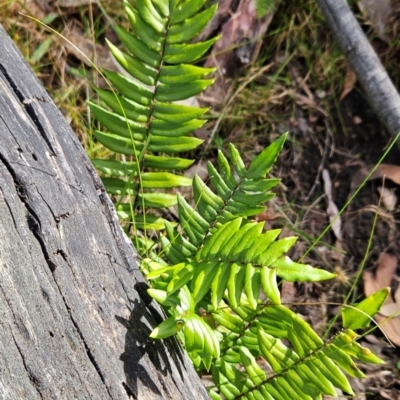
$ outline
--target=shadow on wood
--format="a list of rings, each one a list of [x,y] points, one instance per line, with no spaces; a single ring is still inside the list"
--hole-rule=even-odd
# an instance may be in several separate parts
[[[137,266],[137,254],[120,227],[113,207],[98,176],[74,134],[4,30],[0,27],[0,328],[0,397],[4,399],[162,399],[203,399],[208,397],[203,385],[176,340],[155,341],[149,338],[149,333],[163,318],[162,310],[147,296],[145,282]]]

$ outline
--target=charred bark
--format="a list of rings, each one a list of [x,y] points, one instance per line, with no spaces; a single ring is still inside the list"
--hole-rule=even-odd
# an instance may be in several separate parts
[[[0,26],[0,323],[0,397],[4,399],[147,399],[204,399],[208,397],[203,385],[176,340],[155,341],[149,338],[149,333],[164,317],[162,311],[147,295],[145,282],[137,266],[137,253],[119,225],[114,209],[97,174],[71,129],[6,33]]]

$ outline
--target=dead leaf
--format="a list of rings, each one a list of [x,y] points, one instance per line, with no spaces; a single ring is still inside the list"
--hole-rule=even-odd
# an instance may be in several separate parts
[[[377,267],[375,275],[368,271],[365,271],[363,275],[365,296],[369,296],[381,289],[391,286],[391,282],[394,277],[397,266],[397,260],[396,256],[385,253],[382,252],[377,262]],[[380,328],[393,344],[400,347],[400,316],[394,317],[386,321],[386,315],[393,315],[392,310],[395,313],[400,310],[400,304],[393,301],[393,298],[389,297],[385,302],[382,308],[382,313],[380,313],[375,316],[375,320],[379,323]],[[400,294],[396,292],[396,297],[400,297]]]
[[[331,260],[337,262],[342,263],[344,259],[345,252],[343,248],[342,243],[340,240],[337,240],[334,245],[334,246],[330,251],[330,256]]]
[[[397,201],[397,197],[392,190],[388,189],[389,188],[379,186],[377,189],[379,191],[381,198],[383,204],[388,211],[392,211],[395,209]]]
[[[400,185],[400,166],[391,164],[380,164],[374,172],[369,179],[370,180],[384,177],[390,180],[399,185]],[[368,176],[370,169],[365,168],[361,168],[354,176],[352,180],[351,186],[353,189],[359,186],[364,180]]]
[[[294,302],[296,298],[296,289],[293,282],[291,282],[283,281],[281,287],[281,300],[283,304],[289,304]]]
[[[324,116],[328,116],[327,111],[322,108],[323,107],[318,106],[316,102],[308,97],[296,92],[290,92],[290,95],[294,97],[296,99],[296,103],[302,106],[306,106],[317,110]],[[310,122],[316,122],[314,121],[313,121],[310,117]]]
[[[392,398],[390,393],[386,393],[384,390],[380,390],[379,393],[382,399],[385,399],[392,400]]]
[[[355,85],[357,81],[357,79],[356,75],[352,69],[348,66],[346,72],[343,88],[342,92],[340,96],[340,100],[343,100],[346,96],[348,94],[353,90]]]
[[[204,160],[200,160],[185,171],[184,175],[192,180],[196,174],[197,175],[204,181],[205,181],[209,178],[207,167],[207,162]],[[192,192],[192,190],[191,186],[185,186],[180,188],[180,192],[181,194],[190,196]]]
[[[400,185],[400,166],[391,164],[382,164],[378,166],[378,167],[371,177],[370,179],[374,179],[384,177],[391,180],[395,183]]]
[[[49,9],[47,2],[40,1],[34,0],[28,0],[22,4],[21,2],[12,2],[10,5],[10,11],[14,13],[22,12],[27,13],[41,21],[50,11],[50,7]]]
[[[335,389],[337,395],[335,396],[324,396],[324,399],[327,400],[346,400],[346,397],[343,396],[343,392],[340,389],[336,388]]]
[[[200,107],[200,105],[196,97],[194,96],[191,97],[187,99],[181,100],[175,102],[176,104],[185,105],[191,107]]]
[[[387,346],[387,344],[381,340],[376,337],[376,336],[372,334],[369,334],[364,337],[368,342],[368,344],[374,344],[374,345],[382,347]],[[360,343],[362,345],[365,347],[369,347],[368,345]]]
[[[208,178],[207,162],[204,160],[200,160],[185,171],[184,175],[187,177],[192,179],[196,175],[198,175],[205,182]]]
[[[214,46],[211,54],[206,61],[205,67],[218,67],[216,82],[206,90],[203,99],[217,107],[223,106],[231,89],[231,84],[230,79],[237,74],[240,69],[255,60],[260,50],[263,40],[274,15],[275,11],[273,10],[263,17],[259,18],[257,14],[254,0],[243,0],[239,2],[225,0],[221,2],[220,10],[214,18],[223,24],[220,30],[222,37]],[[220,13],[224,13],[228,18],[222,19]],[[210,24],[215,25],[214,20]]]
[[[392,0],[360,0],[357,4],[368,20],[378,35],[381,40],[388,42],[389,40],[386,34],[387,28],[387,24],[390,16],[392,12]]]
[[[383,305],[379,313],[381,315],[385,317],[389,317],[396,314],[400,311],[400,305],[396,303],[389,303]]]
[[[393,296],[396,303],[400,304],[400,284],[399,286],[396,290]]]
[[[385,399],[394,400],[400,400],[400,392],[394,388],[390,389],[383,389],[379,390],[379,395],[380,393],[381,398]]]
[[[356,395],[352,398],[355,400],[366,400],[366,386],[364,381],[358,378],[350,377],[349,382],[352,388]]]
[[[72,22],[63,30],[62,34],[68,41],[63,41],[68,53],[72,54],[87,66],[91,66],[90,60],[94,62],[98,68],[106,68],[113,71],[119,70],[109,50],[106,46],[102,46],[98,44],[94,44],[91,39],[85,38],[83,30],[77,23]]]
[[[37,6],[40,7],[41,10],[47,14],[48,13],[52,10],[51,0],[28,0],[27,4],[31,3],[36,3]],[[32,4],[31,7],[34,8],[36,7]],[[36,15],[34,16],[38,18],[38,15]],[[30,9],[29,7],[28,9]]]
[[[364,282],[364,290],[367,297],[371,295],[377,291],[382,289],[386,287],[390,287],[397,265],[397,258],[393,255],[385,253],[381,253],[377,261],[377,268],[374,276],[371,272],[365,271],[363,276]]]
[[[272,209],[269,206],[267,209],[260,213],[256,216],[256,220],[261,222],[262,221],[271,221],[285,217],[281,214],[276,212]]]

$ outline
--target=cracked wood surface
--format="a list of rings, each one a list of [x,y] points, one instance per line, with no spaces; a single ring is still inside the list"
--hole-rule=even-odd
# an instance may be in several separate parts
[[[100,180],[74,134],[6,33],[0,25],[0,398],[5,399],[168,399],[204,399],[208,397],[203,385],[175,340],[155,341],[148,337],[152,328],[162,320],[162,312],[147,296],[146,285],[138,268],[134,248],[119,226],[113,207]]]

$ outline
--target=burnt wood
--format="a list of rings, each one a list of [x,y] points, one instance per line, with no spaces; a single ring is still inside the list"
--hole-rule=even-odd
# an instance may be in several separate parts
[[[149,339],[149,333],[164,317],[162,310],[147,296],[147,286],[138,268],[136,251],[119,225],[116,214],[101,181],[71,129],[5,31],[0,25],[0,398],[5,399],[147,399],[207,399],[208,395],[188,359],[175,339],[161,341]]]

